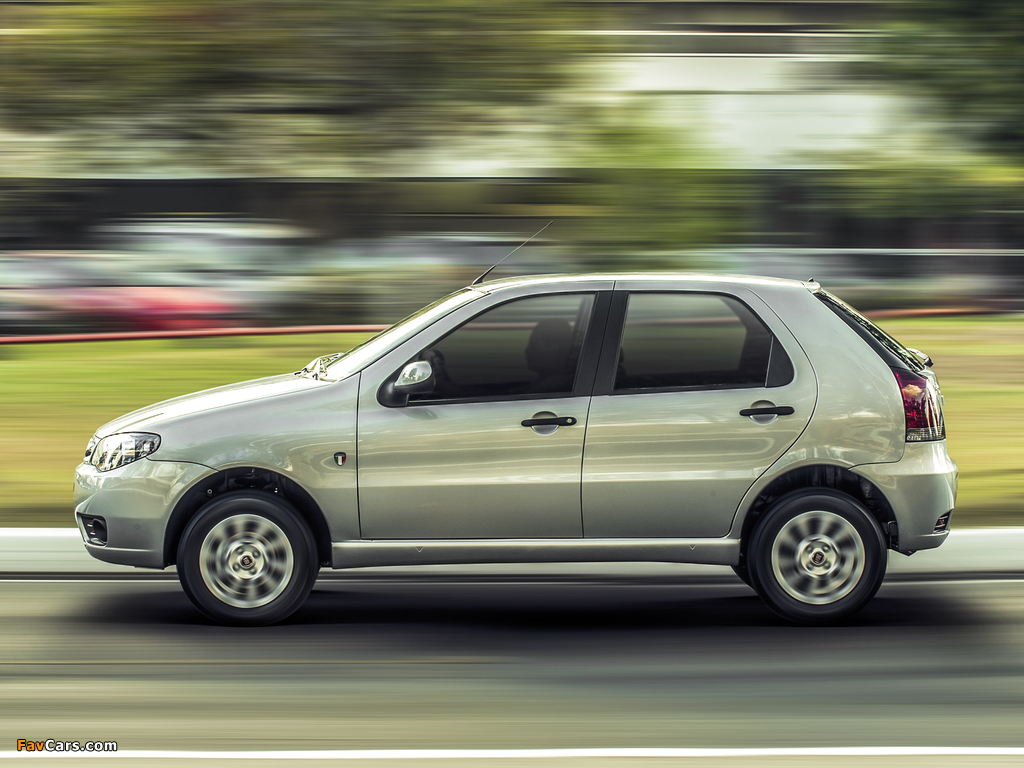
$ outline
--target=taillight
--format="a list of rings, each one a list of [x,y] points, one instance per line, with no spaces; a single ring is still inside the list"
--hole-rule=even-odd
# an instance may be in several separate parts
[[[906,442],[932,441],[945,439],[945,428],[937,388],[929,379],[904,370],[894,370],[900,389],[903,402],[906,421]]]

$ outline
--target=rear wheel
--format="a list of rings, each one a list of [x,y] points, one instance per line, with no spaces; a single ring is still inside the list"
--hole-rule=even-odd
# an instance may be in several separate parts
[[[241,492],[219,497],[202,508],[188,524],[179,543],[177,562],[179,579],[185,592],[196,607],[217,623],[239,625],[265,625],[281,621],[299,608],[308,596],[318,572],[318,560],[315,542],[304,520],[286,501],[268,494]]]
[[[847,495],[826,489],[807,489],[789,494],[776,502],[757,524],[747,547],[747,564],[752,584],[767,605],[783,618],[802,624],[825,624],[852,615],[869,602],[880,586],[886,570],[887,546],[878,524],[864,506]]]

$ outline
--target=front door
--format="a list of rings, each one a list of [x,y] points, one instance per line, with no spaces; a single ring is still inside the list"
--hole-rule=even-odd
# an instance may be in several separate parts
[[[797,440],[809,421],[816,399],[817,387],[809,362],[784,326],[753,293],[740,297],[719,292],[636,290],[616,293],[589,416],[583,472],[584,525],[586,537],[656,537],[697,538],[726,536],[745,491]],[[781,406],[782,413],[767,412]]]
[[[358,427],[358,478],[361,537],[367,539],[581,538],[582,532],[580,490],[583,447],[592,378],[583,382],[581,359],[596,359],[597,350],[584,356],[596,293],[560,293],[516,299],[492,307],[421,349],[411,358],[430,361],[436,380],[434,392],[412,397],[405,407],[385,407],[377,398],[379,387],[408,361],[403,359],[388,376],[362,376]]]

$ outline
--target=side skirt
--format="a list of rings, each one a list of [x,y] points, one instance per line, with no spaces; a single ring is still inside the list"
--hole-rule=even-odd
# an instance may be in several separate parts
[[[739,563],[740,541],[736,539],[505,539],[501,540],[389,540],[333,542],[332,547],[332,567],[336,569],[373,566],[477,564],[494,563],[605,562],[660,562],[720,565],[735,565]]]

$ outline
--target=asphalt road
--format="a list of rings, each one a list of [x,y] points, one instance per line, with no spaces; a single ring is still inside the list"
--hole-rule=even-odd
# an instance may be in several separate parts
[[[649,579],[608,583],[565,580],[468,582],[402,580],[322,581],[301,610],[284,625],[250,630],[211,626],[192,608],[175,581],[35,580],[0,582],[0,751],[14,750],[17,739],[116,740],[121,750],[522,749],[581,747],[805,747],[896,746],[1024,747],[1024,580],[886,583],[872,605],[844,626],[815,629],[788,625],[768,612],[750,590],[738,584],[690,584]],[[1017,759],[897,760],[894,765],[1022,764]],[[647,760],[644,765],[697,763]],[[830,759],[828,765],[868,764]],[[640,764],[604,760],[601,765]]]

